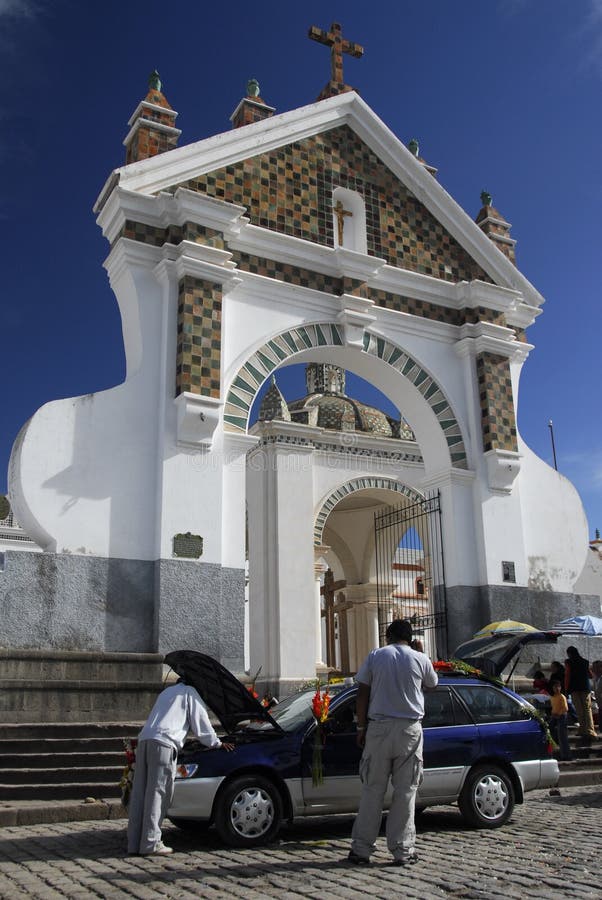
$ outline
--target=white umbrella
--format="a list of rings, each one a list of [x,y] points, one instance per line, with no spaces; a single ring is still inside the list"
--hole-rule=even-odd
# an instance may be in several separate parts
[[[589,615],[579,615],[565,619],[553,626],[552,630],[568,634],[572,634],[586,636],[602,636],[602,618]]]

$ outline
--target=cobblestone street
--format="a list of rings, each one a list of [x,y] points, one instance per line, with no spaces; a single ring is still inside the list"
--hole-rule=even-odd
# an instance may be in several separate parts
[[[466,828],[455,809],[442,807],[425,812],[420,822],[418,844],[420,863],[408,869],[392,868],[382,835],[371,867],[357,870],[342,862],[349,849],[350,817],[323,819],[286,828],[277,843],[258,851],[225,849],[212,832],[191,835],[167,825],[163,837],[176,851],[173,856],[156,858],[125,857],[124,820],[0,828],[0,897],[7,900],[22,897],[50,900],[57,898],[247,898],[251,899],[304,897],[337,898],[406,896],[412,898],[574,898],[601,897],[602,869],[599,835],[602,812],[602,792],[596,787],[564,788],[557,797],[543,791],[532,793],[524,806],[517,808],[511,822],[497,831],[474,831]]]

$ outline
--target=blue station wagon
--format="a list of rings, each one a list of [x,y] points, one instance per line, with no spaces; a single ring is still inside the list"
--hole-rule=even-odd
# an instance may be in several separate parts
[[[194,740],[188,742],[180,753],[174,795],[167,818],[184,829],[213,824],[226,845],[251,846],[267,843],[277,835],[283,821],[301,817],[357,812],[361,786],[358,773],[361,752],[356,743],[356,685],[330,684],[331,699],[329,715],[323,726],[323,784],[312,784],[312,763],[316,723],[312,713],[313,689],[294,694],[268,712],[230,672],[210,657],[191,651],[178,651],[167,656],[165,661],[194,685],[221,723],[235,749],[232,753],[207,749]],[[478,828],[496,828],[504,824],[527,791],[555,786],[560,773],[545,731],[529,705],[508,689],[477,677],[440,673],[439,686],[425,694],[424,743],[424,777],[417,799],[417,808],[457,803],[467,823]]]

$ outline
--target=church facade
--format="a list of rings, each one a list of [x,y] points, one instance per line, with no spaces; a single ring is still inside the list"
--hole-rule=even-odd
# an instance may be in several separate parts
[[[125,142],[127,164],[110,175],[94,209],[110,248],[105,266],[120,308],[127,363],[125,383],[104,392],[48,403],[24,426],[15,443],[9,473],[9,498],[20,525],[46,552],[19,554],[19,567],[8,562],[0,576],[4,641],[8,646],[165,652],[185,646],[209,652],[235,671],[242,671],[246,567],[248,557],[250,668],[282,692],[328,666],[319,589],[329,568],[339,583],[346,612],[344,657],[349,670],[379,641],[373,528],[374,510],[386,504],[414,504],[436,491],[440,498],[449,650],[489,620],[509,616],[545,626],[574,611],[574,587],[587,553],[587,522],[574,486],[532,453],[518,434],[516,415],[521,370],[532,348],[527,332],[544,300],[516,266],[510,227],[485,193],[475,222],[444,191],[413,141],[406,147],[342,79],[342,51],[360,54],[335,25],[309,35],[331,46],[332,76],[317,102],[279,115],[261,98],[255,81],[233,114],[231,131],[178,148],[179,130],[156,73],[132,118]],[[376,416],[367,428],[355,406],[330,421],[320,421],[315,404],[288,405],[277,389],[279,370],[296,362],[308,366],[308,395],[341,396],[341,372],[354,372],[383,393],[401,413],[396,422]],[[263,384],[276,377],[257,425],[250,424],[251,408]],[[581,611],[598,613],[594,599],[581,598]]]

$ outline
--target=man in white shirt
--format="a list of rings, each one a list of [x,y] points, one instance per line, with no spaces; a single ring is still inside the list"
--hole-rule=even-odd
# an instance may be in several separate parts
[[[359,669],[356,678],[358,684],[357,707],[357,742],[364,749],[360,763],[360,778],[362,785],[359,810],[352,831],[352,843],[348,861],[355,865],[369,865],[370,854],[374,851],[382,816],[384,795],[391,776],[394,791],[386,828],[387,844],[396,865],[403,866],[416,862],[414,813],[416,791],[422,779],[422,758],[423,738],[421,721],[424,715],[423,688],[434,688],[438,682],[438,677],[428,657],[423,653],[411,648],[412,628],[409,621],[396,619],[387,627],[387,646],[372,651]]]
[[[134,779],[129,808],[128,835],[128,854],[133,855],[165,855],[173,852],[172,848],[165,846],[162,841],[161,824],[173,797],[177,755],[189,731],[211,748],[221,748],[229,751],[234,749],[234,745],[221,742],[211,725],[206,708],[195,688],[180,681],[160,693],[138,738]]]

